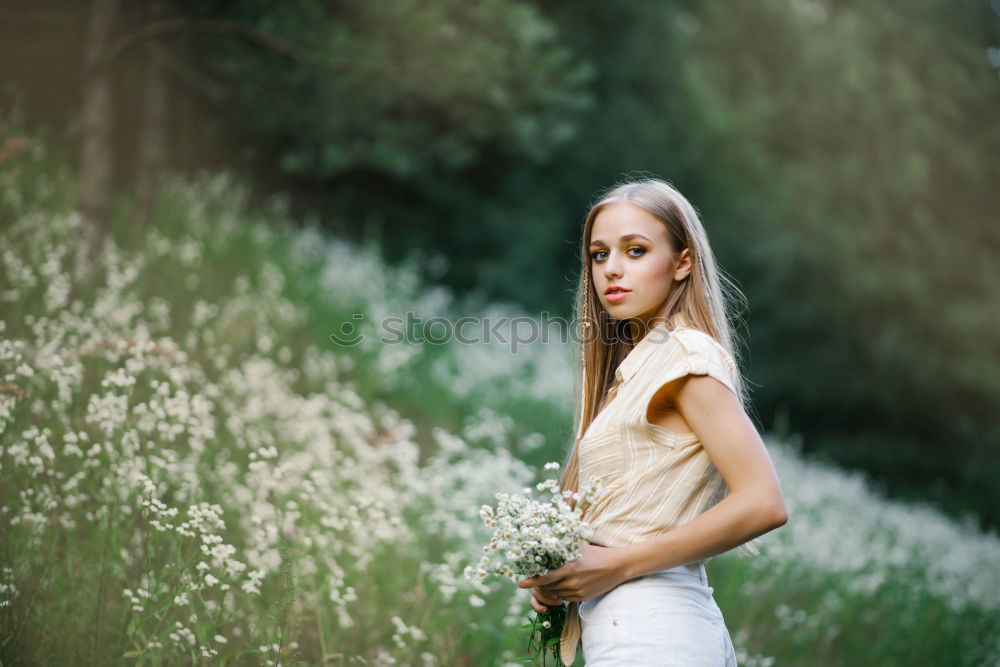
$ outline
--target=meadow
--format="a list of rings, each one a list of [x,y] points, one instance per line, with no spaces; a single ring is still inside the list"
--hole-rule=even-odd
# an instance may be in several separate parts
[[[568,342],[527,343],[514,351],[504,344],[379,343],[377,324],[388,317],[528,317],[511,305],[482,303],[421,282],[413,264],[388,265],[375,244],[355,246],[327,235],[315,221],[295,225],[280,197],[263,209],[250,207],[248,189],[227,172],[166,180],[154,227],[141,234],[128,226],[128,202],[122,202],[110,242],[93,267],[79,263],[80,217],[72,210],[74,174],[34,138],[17,157],[0,164],[0,607],[0,661],[4,665],[145,664],[504,665],[525,651],[521,629],[532,613],[528,593],[503,580],[468,581],[462,571],[476,562],[489,534],[479,521],[478,507],[544,478],[543,463],[564,458],[572,414],[572,350]],[[890,500],[864,477],[800,455],[798,435],[777,430],[764,434],[790,509],[789,524],[759,539],[760,557],[717,556],[708,565],[709,577],[743,665],[999,665],[1000,648],[1000,538],[928,506]],[[365,336],[357,345],[339,345],[329,338],[347,323]]]

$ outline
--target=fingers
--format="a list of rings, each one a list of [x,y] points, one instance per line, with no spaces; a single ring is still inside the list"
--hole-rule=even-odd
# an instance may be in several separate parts
[[[538,586],[547,585],[559,580],[567,574],[566,568],[568,566],[565,564],[559,568],[553,570],[549,570],[548,572],[521,580],[517,585],[521,588],[530,588]]]
[[[521,588],[532,588],[549,583],[544,576],[537,576],[525,579],[519,582],[518,585]]]
[[[549,606],[553,606],[561,604],[562,600],[557,596],[545,593],[537,587],[532,589],[532,599]]]
[[[549,597],[549,598],[561,603],[566,599],[562,595],[557,589],[550,586],[539,586],[538,589],[543,595]]]

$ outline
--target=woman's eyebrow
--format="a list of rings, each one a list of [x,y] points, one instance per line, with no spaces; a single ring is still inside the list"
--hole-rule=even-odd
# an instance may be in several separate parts
[[[645,239],[648,242],[652,242],[649,238],[641,234],[635,233],[627,234],[622,236],[620,240],[624,242],[637,238]],[[592,246],[607,246],[603,241],[598,239],[599,240],[592,240],[590,244]]]

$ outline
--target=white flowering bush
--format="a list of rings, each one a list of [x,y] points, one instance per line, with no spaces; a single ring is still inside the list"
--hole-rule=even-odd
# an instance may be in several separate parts
[[[467,566],[464,572],[465,578],[482,580],[491,575],[504,576],[512,580],[541,575],[581,557],[581,549],[593,535],[593,528],[582,518],[586,509],[596,501],[603,489],[600,480],[591,480],[580,491],[560,490],[557,479],[548,479],[535,485],[538,491],[548,491],[551,497],[548,501],[531,498],[532,488],[524,487],[521,493],[496,493],[497,507],[483,505],[480,509],[480,516],[485,526],[494,531],[490,542],[482,547],[483,555],[476,566]],[[531,623],[520,627],[529,630],[529,654],[520,660],[546,663],[548,654],[552,651],[558,665],[559,655],[558,643],[566,617],[565,604],[548,609],[544,614],[535,614]],[[560,465],[557,461],[545,464],[545,470],[558,470]]]
[[[78,278],[75,258],[82,222],[72,211],[73,181],[37,140],[27,140],[22,150],[0,162],[0,663],[7,664],[217,664],[303,661],[309,664],[508,664],[520,651],[530,592],[504,583],[494,560],[488,577],[477,576],[496,526],[483,526],[480,507],[535,484],[535,469],[561,451],[570,417],[570,349],[554,343],[520,346],[516,354],[501,345],[379,345],[372,323],[385,314],[447,315],[457,302],[447,291],[423,287],[411,266],[387,267],[374,252],[333,239],[314,226],[293,230],[279,204],[255,216],[246,210],[247,191],[226,174],[166,182],[156,224],[139,240],[121,220],[93,272]],[[742,561],[723,554],[708,565],[710,578],[743,664],[859,663],[980,665],[1000,663],[1000,539],[929,507],[886,500],[862,477],[808,460],[785,441],[766,438],[791,513],[789,524],[760,538],[761,558]],[[360,312],[365,340],[354,348],[334,345],[327,337]]]
[[[167,180],[158,224],[136,245],[114,236],[83,283],[78,280],[75,250],[83,221],[68,207],[70,183],[41,168],[43,147],[32,142],[13,165],[0,164],[0,209],[8,223],[0,231],[0,555],[0,661],[6,664],[36,663],[44,654],[59,663],[212,663],[301,659],[310,663],[447,664],[468,649],[446,634],[421,632],[428,609],[445,625],[477,606],[505,623],[484,622],[481,650],[498,654],[511,645],[504,631],[529,607],[527,596],[465,580],[461,574],[484,537],[473,510],[496,488],[518,488],[532,481],[531,469],[509,453],[518,443],[541,437],[477,410],[453,431],[438,427],[421,443],[415,424],[374,394],[391,385],[398,366],[379,360],[392,346],[339,347],[311,328],[318,305],[335,314],[366,303],[345,304],[321,282],[343,246],[327,238],[320,253],[313,232],[276,231],[245,213],[245,191],[225,174],[192,182]],[[372,274],[393,269],[373,265]]]

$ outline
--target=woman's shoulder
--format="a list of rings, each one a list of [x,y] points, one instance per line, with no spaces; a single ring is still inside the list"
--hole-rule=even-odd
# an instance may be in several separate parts
[[[736,365],[730,353],[711,335],[699,329],[687,326],[682,326],[674,329],[671,334],[679,347],[683,349],[685,357],[689,360],[697,360],[703,362],[720,364],[733,373],[736,369]]]

